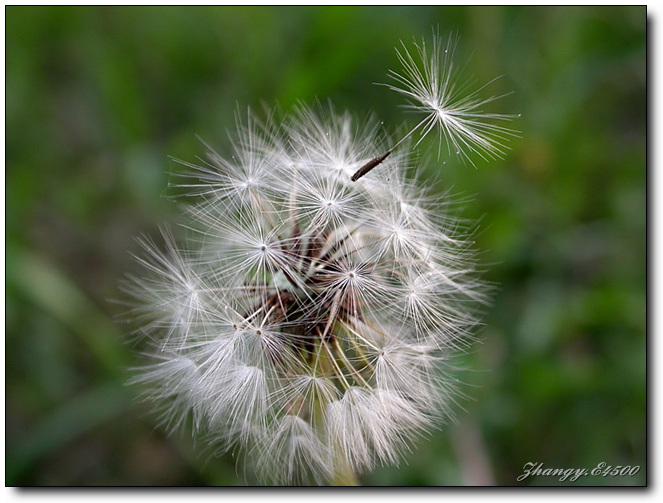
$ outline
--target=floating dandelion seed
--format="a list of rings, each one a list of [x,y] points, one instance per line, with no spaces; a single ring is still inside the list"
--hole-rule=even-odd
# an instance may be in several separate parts
[[[373,158],[358,169],[351,178],[356,181],[384,161],[393,151],[416,131],[423,129],[416,147],[437,125],[441,141],[446,141],[449,153],[454,152],[474,165],[472,154],[479,155],[483,160],[502,158],[505,152],[505,142],[511,137],[517,136],[517,132],[493,121],[509,121],[518,116],[485,112],[484,106],[503,97],[499,95],[484,99],[479,97],[479,93],[496,80],[491,81],[475,90],[471,90],[471,82],[461,82],[462,71],[457,68],[453,58],[459,37],[450,36],[445,47],[441,38],[435,36],[431,45],[427,46],[425,41],[415,45],[415,56],[403,43],[403,51],[396,51],[404,73],[388,72],[397,84],[386,86],[410,98],[408,109],[427,114],[422,120],[384,154]]]
[[[459,223],[443,213],[448,201],[432,196],[406,173],[411,163],[407,151],[392,154],[402,141],[368,163],[363,161],[380,141],[378,121],[363,121],[357,127],[350,116],[330,109],[303,107],[278,122],[272,114],[262,123],[250,113],[245,121],[239,120],[230,156],[212,152],[204,165],[187,164],[190,178],[179,185],[197,197],[188,208],[190,238],[178,247],[170,231],[164,231],[165,251],[158,251],[154,241],[142,239],[144,275],[130,277],[125,287],[137,302],[131,314],[143,325],[137,332],[151,347],[152,362],[137,370],[133,382],[144,386],[146,398],[155,402],[167,427],[175,429],[187,423],[221,450],[240,451],[264,484],[352,484],[355,475],[383,463],[396,463],[413,441],[451,413],[455,382],[443,373],[449,356],[468,345],[476,320],[473,306],[484,299],[482,284],[474,278],[472,255]],[[430,55],[419,45],[425,71],[416,70],[408,52],[401,56],[406,71],[397,80],[428,116],[406,136],[421,127],[425,136],[436,123],[454,135],[458,150],[500,154],[496,139],[507,130],[481,125],[484,118],[504,117],[478,113],[475,94],[462,99],[452,84],[450,62],[437,41]],[[351,182],[382,162],[385,177],[368,177],[360,185]]]

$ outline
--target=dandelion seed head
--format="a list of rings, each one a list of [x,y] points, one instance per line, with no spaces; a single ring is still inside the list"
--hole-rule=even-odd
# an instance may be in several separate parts
[[[133,381],[145,387],[145,397],[158,405],[163,423],[172,430],[192,423],[194,431],[226,450],[240,451],[264,482],[280,484],[328,483],[343,466],[359,474],[381,464],[395,464],[420,436],[435,426],[451,410],[453,388],[442,369],[449,355],[467,345],[476,321],[473,306],[482,301],[482,283],[475,278],[473,255],[462,226],[446,212],[447,201],[431,194],[412,174],[413,161],[405,150],[383,159],[381,171],[352,182],[351,175],[387,142],[374,119],[356,121],[348,114],[321,106],[303,107],[279,120],[272,114],[262,121],[250,112],[238,120],[229,157],[211,150],[204,165],[193,164],[180,186],[187,195],[188,237],[178,246],[171,232],[163,230],[164,247],[144,238],[143,274],[129,278],[126,290],[136,299],[132,314],[151,348],[152,361],[138,370]],[[430,54],[425,46],[416,46],[424,62],[421,71],[408,51],[399,55],[406,71],[395,75],[400,91],[419,103],[415,108],[432,114],[422,133],[427,134],[434,123],[457,138],[451,142],[462,152],[500,153],[497,133],[507,132],[484,125],[475,93],[462,99],[450,75],[453,43],[443,50],[437,41]]]

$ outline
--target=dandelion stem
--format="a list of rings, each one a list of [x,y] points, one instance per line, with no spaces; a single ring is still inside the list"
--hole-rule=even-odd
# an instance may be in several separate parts
[[[348,463],[344,460],[338,460],[337,463],[337,469],[336,469],[330,485],[335,486],[358,486],[360,485],[356,475]]]

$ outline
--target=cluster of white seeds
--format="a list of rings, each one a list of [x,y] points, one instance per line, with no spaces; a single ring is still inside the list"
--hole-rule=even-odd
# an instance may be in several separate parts
[[[157,403],[167,426],[176,427],[191,419],[194,430],[227,449],[240,449],[263,482],[278,484],[343,483],[344,474],[361,473],[381,463],[396,463],[415,438],[449,414],[454,381],[444,374],[444,361],[469,342],[482,287],[474,278],[467,238],[456,220],[445,213],[447,202],[432,196],[415,181],[408,149],[403,147],[355,182],[351,176],[371,158],[389,147],[379,134],[380,124],[374,121],[356,123],[349,115],[318,107],[300,109],[280,120],[258,120],[251,114],[239,123],[230,156],[211,153],[206,163],[191,166],[190,178],[182,185],[194,199],[188,209],[189,237],[179,245],[168,230],[163,232],[164,247],[143,239],[145,254],[139,259],[147,273],[130,278],[128,290],[138,300],[132,314],[142,322],[139,332],[150,341],[152,362],[138,370],[135,382],[145,385],[146,396]],[[425,67],[419,74],[408,52],[404,58],[407,73],[396,80],[427,115],[427,125],[437,121],[456,150],[500,153],[502,128],[489,127],[479,111],[466,96],[459,107],[449,64],[438,65],[418,45]],[[434,58],[440,57],[441,43],[435,40]]]

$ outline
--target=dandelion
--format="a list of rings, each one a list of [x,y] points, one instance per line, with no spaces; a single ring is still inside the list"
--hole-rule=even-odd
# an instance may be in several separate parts
[[[413,165],[408,150],[380,159],[381,169],[364,177],[351,176],[364,166],[375,148],[388,148],[375,119],[356,124],[350,115],[319,106],[299,108],[279,121],[271,114],[263,122],[250,113],[238,122],[230,156],[211,152],[203,165],[187,164],[191,171],[180,185],[195,197],[187,208],[189,236],[179,247],[170,231],[163,230],[163,252],[150,239],[142,239],[144,274],[129,278],[125,288],[136,299],[132,314],[142,324],[137,333],[148,342],[150,362],[138,369],[133,382],[144,386],[146,398],[155,402],[164,425],[174,430],[187,424],[221,450],[239,451],[265,484],[353,484],[356,476],[381,464],[395,464],[414,442],[450,414],[455,389],[444,368],[449,357],[469,343],[476,320],[474,307],[483,300],[483,285],[475,278],[472,255],[461,225],[443,212],[448,202],[432,196],[409,174]],[[406,95],[423,103],[417,107],[431,112],[419,125],[426,135],[436,123],[451,143],[469,153],[500,154],[498,139],[503,129],[484,125],[483,118],[503,118],[474,112],[482,103],[474,94],[460,99],[449,77],[438,78],[436,57],[450,66],[437,41],[427,65],[420,73],[408,53],[400,56],[406,71],[396,77]]]

